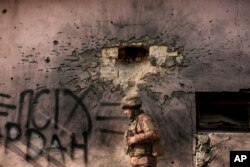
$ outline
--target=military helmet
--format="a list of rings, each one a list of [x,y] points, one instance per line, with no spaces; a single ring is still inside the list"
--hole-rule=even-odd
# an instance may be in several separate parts
[[[121,106],[123,110],[125,107],[131,108],[134,107],[140,107],[142,105],[142,101],[138,94],[132,94],[125,96],[121,101]]]

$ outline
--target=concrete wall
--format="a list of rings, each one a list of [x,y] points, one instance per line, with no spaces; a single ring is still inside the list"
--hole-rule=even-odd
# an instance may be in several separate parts
[[[1,131],[0,162],[1,166],[79,166],[106,167],[129,166],[128,160],[123,151],[123,133],[127,126],[128,120],[121,118],[121,111],[118,103],[123,96],[132,89],[136,88],[142,96],[144,110],[152,115],[157,121],[166,144],[167,154],[159,159],[158,166],[188,167],[196,165],[197,154],[200,166],[228,166],[228,157],[224,157],[232,149],[250,149],[250,144],[246,142],[245,133],[208,133],[197,137],[198,141],[196,144],[196,131],[195,102],[194,91],[236,91],[249,88],[250,80],[249,76],[250,30],[250,2],[245,0],[210,1],[198,0],[130,0],[126,1],[118,0],[83,1],[79,0],[70,1],[48,0],[39,1],[27,0],[0,0],[0,107],[2,112],[0,117]],[[104,75],[102,50],[123,45],[128,46],[134,43],[140,43],[147,46],[159,46],[168,47],[167,52],[171,53],[176,52],[183,57],[179,65],[177,60],[166,58],[162,66],[157,66],[158,71],[146,74],[138,78],[134,84],[130,85],[128,80],[122,83],[122,78],[115,80]],[[196,153],[195,147],[203,143],[214,148],[207,157]],[[123,72],[136,66],[130,65],[126,68],[118,64],[113,64],[114,69]]]

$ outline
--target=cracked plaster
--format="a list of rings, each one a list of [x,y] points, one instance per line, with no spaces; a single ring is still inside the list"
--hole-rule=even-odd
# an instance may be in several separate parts
[[[103,79],[111,80],[114,85],[121,85],[124,90],[131,89],[137,89],[141,86],[147,82],[143,79],[146,77],[158,73],[162,76],[167,73],[170,69],[168,64],[172,57],[174,61],[171,65],[171,67],[181,65],[183,59],[182,55],[175,52],[169,52],[167,46],[158,46],[154,45],[149,47],[149,55],[148,60],[137,63],[126,63],[118,61],[118,53],[119,47],[103,48],[101,52],[102,53],[100,69],[100,74]],[[131,45],[133,46],[139,46],[142,44],[140,43],[136,44]]]
[[[143,3],[136,1],[112,1],[108,3],[101,1],[78,1],[74,4],[70,1],[50,2],[46,0],[37,2],[24,0],[22,1],[2,1],[2,11],[6,9],[6,13],[1,15],[0,36],[0,56],[1,78],[0,83],[1,93],[10,93],[13,98],[10,103],[18,100],[18,94],[25,89],[34,89],[38,91],[44,88],[55,88],[66,87],[78,93],[93,85],[98,97],[97,101],[90,98],[86,100],[93,116],[100,111],[104,110],[104,114],[109,116],[121,114],[115,111],[120,109],[109,107],[103,108],[98,105],[100,100],[113,101],[117,102],[123,94],[122,89],[115,89],[113,85],[121,85],[126,90],[145,84],[145,88],[141,89],[145,103],[144,108],[158,120],[168,149],[167,155],[159,160],[159,167],[171,166],[175,167],[184,166],[195,166],[195,161],[191,163],[192,151],[189,137],[194,135],[195,127],[195,102],[193,92],[198,91],[238,91],[243,88],[248,88],[250,83],[249,78],[249,2],[240,0],[202,2],[197,0],[193,1],[150,1]],[[110,74],[120,68],[117,61],[107,61],[106,67],[101,66],[103,61],[100,49],[108,47],[119,48],[119,44],[112,44],[122,42],[121,46],[130,46],[132,42],[126,42],[133,38],[140,39],[145,35],[158,38],[153,42],[147,37],[143,39],[141,43],[134,42],[134,44],[141,45],[147,43],[148,46],[164,46],[161,52],[167,53],[166,45],[172,52],[177,50],[185,56],[169,57],[163,57],[153,60],[154,67],[165,74],[151,73],[144,78],[140,75],[132,82],[128,82],[129,78],[124,74],[127,82],[122,82],[121,78],[116,78],[117,74],[109,75],[105,70],[112,70]],[[121,149],[119,145],[119,137],[110,135],[105,136],[96,130],[91,138],[90,157],[90,164],[97,167],[104,166],[117,166],[122,164],[126,166],[127,159],[122,156]],[[249,138],[248,133],[234,134],[226,133],[218,134],[208,133],[214,150],[212,151],[209,166],[214,167],[225,166],[229,160],[227,155],[230,149],[249,149],[249,142],[244,138]],[[11,153],[7,155],[1,152],[1,166],[32,166],[23,159]],[[93,120],[96,128],[105,126],[110,128],[117,127],[118,123],[103,123]],[[67,162],[66,166],[80,166],[82,159]],[[65,101],[61,107],[65,108],[73,102]],[[10,162],[4,161],[9,158],[16,159]],[[176,96],[176,91],[182,91],[181,95]],[[108,162],[115,159],[114,164]],[[105,71],[100,75],[100,69]],[[178,63],[182,65],[180,71]]]

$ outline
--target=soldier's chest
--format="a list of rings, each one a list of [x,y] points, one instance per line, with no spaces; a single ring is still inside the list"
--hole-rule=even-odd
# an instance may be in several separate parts
[[[143,132],[142,131],[142,130],[139,123],[138,124],[138,120],[133,121],[129,126],[129,129],[127,129],[131,132],[129,133],[136,134]]]

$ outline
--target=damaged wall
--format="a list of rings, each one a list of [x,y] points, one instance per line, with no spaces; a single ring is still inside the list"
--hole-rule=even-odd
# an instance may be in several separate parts
[[[0,166],[76,166],[107,167],[128,166],[128,157],[123,154],[123,133],[129,121],[122,116],[119,101],[129,91],[135,89],[139,91],[143,100],[143,109],[154,117],[158,122],[162,136],[165,140],[167,154],[159,159],[159,167],[171,166],[175,167],[184,166],[227,166],[229,150],[238,149],[250,149],[250,144],[246,142],[244,133],[205,133],[205,138],[196,134],[195,91],[233,91],[237,92],[241,89],[248,89],[250,82],[249,76],[250,50],[249,39],[250,27],[249,12],[250,2],[243,0],[212,1],[186,0],[155,1],[151,0],[107,1],[61,1],[1,0],[0,5],[0,109],[1,143],[0,150]],[[143,63],[124,64],[117,60],[117,51],[120,47],[138,45],[149,47],[149,58]],[[113,51],[109,58],[108,49]],[[137,75],[130,79],[128,75]],[[133,73],[140,71],[144,73]]]

